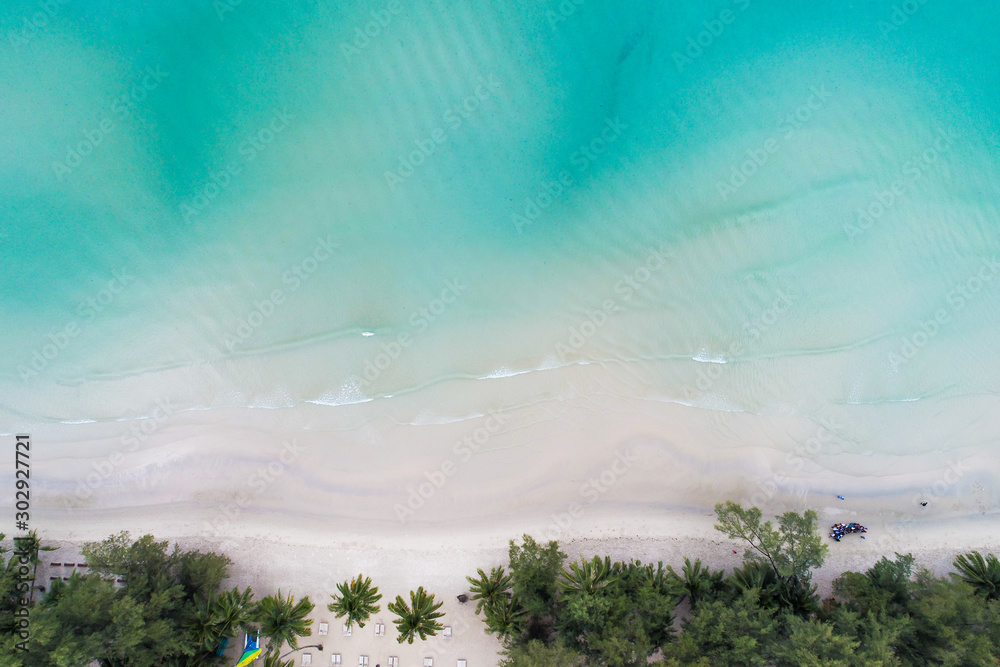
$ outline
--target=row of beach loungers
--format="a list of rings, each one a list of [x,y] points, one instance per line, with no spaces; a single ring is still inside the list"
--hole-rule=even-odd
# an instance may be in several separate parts
[[[375,636],[384,638],[386,627],[384,623],[377,622],[372,624]],[[329,636],[329,622],[319,622],[317,635],[322,636]],[[372,667],[369,656],[361,655],[358,662],[359,667]],[[342,654],[331,654],[331,665],[342,665]],[[312,665],[312,655],[303,653],[301,663],[304,667]],[[395,656],[390,656],[387,663],[387,667],[399,667],[399,658]],[[343,636],[350,637],[353,633],[353,627],[345,624],[343,628]],[[445,626],[442,633],[443,638],[450,638],[452,634],[452,626]],[[426,657],[423,663],[424,667],[433,667],[433,658]],[[467,660],[458,658],[456,667],[467,667]]]
[[[373,623],[375,636],[384,637],[386,627],[384,623]],[[320,622],[318,625],[318,636],[325,636],[329,634],[329,624],[326,622]],[[348,637],[352,636],[353,630],[352,626],[345,624],[343,627],[343,636]],[[452,634],[452,630],[451,626],[445,626],[442,633],[443,638],[451,638]]]
[[[312,654],[303,654],[301,663],[303,667],[308,667],[312,665]],[[361,655],[358,663],[359,667],[371,667],[369,656]],[[331,665],[342,665],[342,654],[332,654],[331,659]],[[395,656],[390,656],[387,663],[388,667],[399,667],[399,659]],[[434,663],[432,658],[426,657],[423,662],[424,667],[433,667]],[[467,667],[467,660],[458,658],[456,667]]]
[[[53,562],[48,564],[52,568],[67,568],[71,570],[81,571],[81,574],[85,574],[82,571],[89,567],[86,562],[75,563],[71,562]],[[69,581],[70,577],[66,576],[50,575],[48,580],[53,581],[62,579],[64,581]],[[119,579],[118,581],[120,584],[123,580]]]

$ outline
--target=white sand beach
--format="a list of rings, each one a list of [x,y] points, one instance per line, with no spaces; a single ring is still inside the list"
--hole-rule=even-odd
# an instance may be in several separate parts
[[[712,412],[639,396],[634,377],[621,378],[621,370],[592,364],[489,380],[493,409],[464,420],[437,423],[427,408],[408,395],[343,406],[304,405],[293,409],[180,411],[150,423],[135,451],[121,451],[127,422],[62,425],[58,434],[35,433],[36,443],[55,437],[87,443],[85,447],[40,449],[35,465],[41,476],[35,523],[43,537],[71,546],[124,530],[179,542],[184,547],[224,552],[234,560],[231,585],[250,586],[261,595],[278,590],[308,597],[318,605],[313,618],[331,625],[312,664],[330,664],[330,654],[341,653],[346,665],[367,654],[375,666],[395,654],[403,665],[419,665],[421,657],[434,657],[436,665],[454,665],[462,657],[473,667],[496,664],[497,643],[456,595],[468,591],[464,576],[506,561],[507,541],[528,532],[538,539],[558,539],[571,558],[601,554],[680,566],[687,555],[719,569],[737,566],[743,550],[712,529],[712,505],[728,498],[759,506],[769,515],[812,507],[819,512],[824,533],[833,522],[857,521],[870,528],[865,540],[854,534],[831,546],[829,559],[815,579],[825,595],[841,570],[866,568],[883,555],[913,551],[919,563],[937,572],[947,571],[955,554],[973,549],[997,552],[995,479],[998,463],[989,453],[991,423],[981,419],[975,426],[983,445],[954,452],[931,447],[939,415],[923,418],[911,403],[899,403],[900,422],[926,437],[891,457],[857,452],[856,443],[844,442],[870,426],[841,416],[812,420],[794,416]],[[325,606],[337,584],[360,572],[370,576],[389,600],[421,585],[441,599],[454,636],[399,647],[386,609],[374,621],[387,624],[386,637],[376,638],[370,625],[347,639]],[[461,401],[462,380],[427,390],[433,401]]]

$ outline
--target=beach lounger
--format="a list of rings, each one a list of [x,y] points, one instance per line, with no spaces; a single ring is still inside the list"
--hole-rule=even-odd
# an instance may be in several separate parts
[[[385,624],[381,623],[376,623],[374,626],[375,636],[381,637],[385,635]]]
[[[458,659],[457,663],[457,667],[467,667],[467,663],[466,659]]]
[[[388,667],[399,667],[399,663],[398,658],[397,656],[390,656],[388,659]]]
[[[301,665],[304,667],[310,666],[312,663],[312,654],[304,654],[300,657],[302,657]]]
[[[54,562],[50,564],[53,567],[59,567],[63,564],[59,562]]]
[[[352,635],[352,625],[348,625],[346,623],[343,627],[343,635],[348,637]]]
[[[319,622],[318,635],[328,635],[329,629],[329,624],[325,622]]]
[[[369,667],[369,656],[360,656],[359,659],[359,667]]]
[[[331,657],[331,664],[334,665],[341,665],[342,663],[341,658],[341,654],[332,654]]]
[[[452,627],[450,626],[445,626],[443,629],[443,637],[447,638],[451,638],[452,636]]]
[[[424,667],[433,667],[433,658],[427,657],[425,657],[423,663]]]

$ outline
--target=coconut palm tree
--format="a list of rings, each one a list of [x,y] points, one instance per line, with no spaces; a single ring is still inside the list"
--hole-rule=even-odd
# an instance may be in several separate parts
[[[721,570],[713,572],[708,568],[702,566],[699,558],[692,564],[689,558],[685,557],[685,564],[682,570],[683,576],[677,574],[672,567],[668,566],[668,576],[673,587],[681,592],[681,597],[688,596],[693,607],[701,600],[712,596],[721,589],[724,574]]]
[[[187,628],[199,651],[211,654],[214,653],[222,637],[214,607],[214,601],[198,599],[195,603],[194,613],[187,623]]]
[[[478,601],[474,614],[478,615],[485,606],[500,599],[512,586],[512,573],[506,573],[503,566],[493,567],[488,577],[482,569],[477,569],[480,578],[466,577],[470,584],[471,599]]]
[[[270,653],[265,656],[264,667],[294,667],[294,660],[286,661],[280,658],[277,653]]]
[[[291,593],[285,599],[279,590],[277,594],[263,598],[257,605],[254,616],[259,623],[261,633],[269,638],[268,653],[278,652],[281,646],[286,643],[293,649],[297,649],[299,637],[311,636],[312,619],[306,618],[316,606],[306,597],[296,603]]]
[[[485,616],[486,632],[490,634],[497,634],[504,642],[517,637],[523,632],[527,612],[515,596],[503,593],[493,599],[484,606]]]
[[[379,612],[381,608],[377,603],[382,597],[377,587],[373,587],[371,579],[360,574],[350,582],[345,582],[336,585],[341,595],[331,595],[335,602],[328,604],[328,609],[338,617],[345,617],[349,626],[356,622],[362,629],[370,616]]]
[[[581,557],[581,564],[570,563],[569,568],[563,570],[562,575],[557,584],[563,593],[583,593],[592,594],[617,580],[617,574],[613,574],[610,558],[606,556],[602,562],[599,557],[595,556],[590,562]],[[621,569],[616,567],[616,573]]]
[[[224,591],[215,601],[213,610],[217,620],[220,637],[233,637],[241,631],[249,632],[254,618],[255,608],[252,591],[249,586],[242,592],[235,587],[230,591]]]
[[[994,554],[989,554],[984,558],[977,550],[967,554],[958,555],[953,564],[960,573],[952,575],[971,585],[975,590],[976,594],[991,600],[1000,599],[1000,561]]]
[[[436,619],[443,617],[445,613],[436,611],[444,604],[441,602],[435,603],[433,594],[428,595],[421,586],[416,591],[410,591],[410,605],[408,606],[401,596],[397,596],[395,601],[388,604],[388,610],[400,617],[393,621],[399,633],[398,642],[413,643],[415,635],[419,635],[422,641],[429,636],[435,636],[443,627]]]
[[[747,561],[742,568],[736,568],[726,582],[736,597],[749,590],[758,590],[760,606],[767,608],[773,607],[777,594],[777,579],[773,569],[763,562],[757,561]]]

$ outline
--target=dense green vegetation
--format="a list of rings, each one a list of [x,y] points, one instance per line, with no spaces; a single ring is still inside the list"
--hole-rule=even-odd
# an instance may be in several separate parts
[[[557,542],[537,543],[530,535],[510,543],[507,563],[468,577],[474,611],[503,645],[502,667],[638,667],[643,665],[873,667],[1000,665],[1000,559],[975,552],[957,555],[951,575],[940,577],[918,567],[909,553],[884,557],[864,572],[844,572],[835,580],[831,597],[821,601],[811,577],[827,556],[814,512],[786,513],[768,522],[757,509],[726,502],[716,506],[718,531],[746,545],[741,565],[728,574],[687,558],[679,571],[662,563],[616,562],[600,555],[569,562]],[[92,574],[54,582],[51,588],[26,607],[25,595],[44,547],[34,534],[15,540],[15,551],[0,549],[0,667],[86,667],[96,660],[102,667],[198,667],[221,664],[216,652],[224,638],[238,643],[244,632],[261,632],[265,667],[287,667],[281,658],[311,634],[313,603],[279,591],[257,600],[251,588],[222,590],[230,562],[224,555],[172,549],[148,535],[134,541],[125,532],[82,548]],[[433,595],[419,588],[388,603],[401,643],[429,637],[442,630],[440,606]],[[327,608],[347,623],[362,627],[380,608],[381,595],[370,579],[360,575],[339,585]],[[26,612],[31,635],[19,636]]]
[[[908,554],[882,559],[865,572],[844,572],[835,582],[833,596],[821,601],[811,578],[823,563],[828,549],[819,534],[815,512],[782,514],[775,522],[765,521],[760,510],[729,502],[716,506],[717,530],[746,545],[741,566],[727,575],[686,559],[680,573],[662,563],[614,562],[597,556],[568,564],[556,541],[541,545],[529,536],[510,544],[509,563],[468,578],[477,613],[503,644],[503,667],[637,667],[643,665],[873,667],[943,665],[1000,665],[1000,560],[974,552],[957,556],[953,574],[940,578],[923,569],[914,571],[914,558]]]
[[[285,667],[293,663],[280,658],[299,647],[301,638],[311,636],[313,602],[280,592],[255,600],[252,589],[221,590],[222,583],[228,576],[229,558],[215,554],[181,550],[147,535],[135,541],[125,532],[98,543],[87,543],[82,550],[92,573],[86,576],[74,574],[67,583],[57,579],[33,604],[27,598],[41,551],[46,550],[34,534],[15,540],[15,551],[0,549],[0,667],[86,667],[95,661],[103,667],[202,667],[223,664],[217,653],[224,639],[241,646],[243,633],[261,633],[264,667]],[[400,597],[389,608],[398,613],[399,641],[413,642],[415,635],[424,639],[442,629],[434,597],[419,587],[407,605]],[[377,613],[380,595],[371,580],[360,577],[342,584],[329,609],[362,627],[372,613]],[[18,635],[24,613],[31,631]]]

